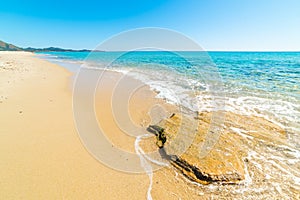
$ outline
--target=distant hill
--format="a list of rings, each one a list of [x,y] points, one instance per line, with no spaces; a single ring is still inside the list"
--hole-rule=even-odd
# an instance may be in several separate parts
[[[23,49],[14,45],[6,43],[0,40],[0,51],[22,51]]]
[[[91,50],[84,49],[80,50],[66,49],[54,47],[42,48],[35,48],[30,47],[22,49],[25,51],[36,52],[90,52]]]
[[[0,40],[0,51],[21,51],[38,52],[91,52],[91,50],[84,49],[80,50],[66,49],[54,47],[42,48],[34,48],[30,47],[26,48],[21,48],[11,44],[6,43]]]

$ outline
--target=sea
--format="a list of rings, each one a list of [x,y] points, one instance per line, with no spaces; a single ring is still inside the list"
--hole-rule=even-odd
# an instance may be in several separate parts
[[[268,157],[275,159],[280,163],[277,167],[280,173],[285,173],[290,176],[289,184],[294,184],[296,189],[300,189],[300,52],[179,52],[157,51],[135,51],[131,52],[48,52],[38,53],[38,56],[60,65],[75,73],[80,71],[81,67],[87,68],[112,70],[137,79],[150,86],[152,90],[156,92],[156,97],[163,99],[169,103],[182,107],[187,112],[197,112],[223,110],[243,115],[251,115],[264,118],[283,128],[287,134],[287,141],[284,149],[289,152],[289,156],[284,157],[285,153],[279,156],[275,153],[264,154],[264,157],[254,156],[262,161]],[[282,199],[289,199],[288,191],[285,193],[279,183],[279,191],[285,194]],[[293,191],[292,197],[300,197],[299,193]],[[259,167],[264,168],[261,163]]]

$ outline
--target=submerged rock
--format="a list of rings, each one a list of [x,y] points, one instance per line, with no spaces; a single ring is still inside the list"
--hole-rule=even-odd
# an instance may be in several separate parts
[[[226,117],[217,129],[212,129],[211,125],[216,122],[211,113],[201,113],[196,117],[189,117],[185,115],[174,114],[170,117],[154,125],[149,126],[147,130],[156,135],[156,143],[162,158],[166,159],[185,176],[191,180],[203,184],[207,184],[215,182],[220,182],[228,184],[233,184],[245,179],[245,168],[244,159],[247,155],[247,149],[243,148],[243,143],[247,141],[243,135],[233,131],[232,127],[247,131],[246,137],[258,137],[261,139],[273,141],[271,135],[278,134],[282,136],[283,130],[279,127],[261,118],[253,117],[249,117],[238,115],[231,113],[226,113]]]

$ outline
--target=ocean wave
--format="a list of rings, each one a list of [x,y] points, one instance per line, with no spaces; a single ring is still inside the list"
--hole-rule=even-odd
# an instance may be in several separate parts
[[[184,107],[192,112],[217,111],[222,110],[245,115],[253,115],[264,118],[290,131],[300,133],[300,103],[295,97],[289,97],[289,101],[280,99],[281,96],[261,94],[238,91],[240,96],[232,95],[232,90],[235,88],[222,88],[224,96],[217,96],[215,91],[211,91],[210,83],[205,83],[203,82],[173,71],[146,69],[138,69],[130,67],[124,67],[120,66],[116,67],[108,67],[104,68],[104,65],[85,63],[82,67],[90,69],[115,71],[139,80],[146,84],[157,94],[156,97],[164,100],[171,104]],[[266,96],[265,98],[261,96]]]

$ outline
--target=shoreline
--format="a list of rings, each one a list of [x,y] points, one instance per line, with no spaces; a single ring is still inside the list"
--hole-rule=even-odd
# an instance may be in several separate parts
[[[297,116],[298,111],[297,107],[298,103],[295,99],[290,101],[285,97],[284,99],[279,99],[282,97],[272,98],[273,93],[264,93],[259,95],[243,94],[236,94],[231,97],[231,91],[226,91],[230,93],[228,96],[216,96],[216,102],[222,104],[223,102],[227,102],[224,109],[228,112],[239,113],[237,114],[243,115],[261,117],[278,125],[290,132],[297,134],[300,134],[299,126],[293,120],[293,116]],[[196,92],[195,97],[199,100],[192,101],[188,98],[189,103],[185,103],[185,92],[181,97],[182,88],[176,86],[168,88],[168,83],[155,83],[155,78],[152,73],[151,70],[146,72],[152,75],[150,77],[144,76],[144,72],[133,69],[132,74],[130,69],[124,68],[120,68],[108,69],[114,72],[125,74],[146,84],[149,85],[151,90],[156,93],[156,98],[164,100],[173,105],[177,105],[178,100],[187,107],[190,112],[198,112],[199,110],[205,112],[212,112],[211,106],[213,106],[215,102],[211,102],[211,93],[204,91]],[[75,61],[77,56],[73,56],[70,60],[62,58],[55,58],[53,62],[61,64],[65,68],[73,70],[83,64],[83,61]],[[89,61],[87,61],[87,68],[96,69],[101,70],[102,65],[97,66],[92,59],[91,68],[89,65]],[[196,108],[187,106],[187,104],[192,105],[199,104]],[[51,53],[44,58],[51,62],[51,57],[47,58]],[[54,55],[59,56],[59,54],[54,54]],[[240,87],[237,84],[236,87]],[[181,92],[176,92],[177,90]],[[170,80],[174,82],[174,80]]]
[[[255,141],[250,142],[257,143],[260,139],[270,146],[272,138],[276,144],[286,146],[286,136],[281,128],[271,122],[269,119],[261,118],[261,116],[246,116],[226,111],[226,120],[228,127],[233,126],[233,130],[226,130],[227,133],[222,134],[230,134],[224,137],[231,140],[235,137],[239,138],[236,143],[244,143],[243,145],[247,143],[249,138],[255,138]],[[197,192],[199,192],[199,185],[195,186],[185,186],[190,181],[180,171],[180,170],[172,168],[165,168],[154,173],[152,183],[163,182],[163,185],[159,184],[159,188],[156,184],[152,184],[152,197],[163,197],[167,199],[173,198],[168,194],[163,194],[160,189],[175,191],[177,191],[178,195],[187,199],[191,196],[198,198]],[[228,160],[228,162],[236,162],[240,159],[243,164],[243,166],[245,173],[245,179],[241,183],[246,185],[251,184],[252,178],[253,180],[260,179],[265,179],[256,168],[246,163],[243,159],[256,160],[252,162],[261,162],[251,156],[252,146],[247,147],[245,147],[243,155],[238,159],[234,158]],[[151,104],[167,105],[169,104],[162,99],[157,97],[155,92],[144,82],[145,88],[141,91],[148,94],[139,96],[137,95],[137,101],[143,101],[143,97],[147,96],[150,100],[148,105],[141,103],[137,103],[134,105],[142,105],[137,109],[131,109],[136,111],[140,111],[135,120],[141,119],[145,120],[145,116],[147,115],[147,111],[151,108]],[[101,95],[107,97],[112,96],[113,87],[118,85],[117,81],[109,81],[104,79],[102,83],[104,86],[105,95]],[[131,77],[126,77],[126,74],[119,72],[107,70],[105,77],[109,77],[109,74],[115,74],[114,78],[117,79],[123,76],[129,79],[127,82],[136,82],[137,86],[141,81]],[[155,150],[154,146],[156,142],[150,139],[150,141],[143,141],[143,147],[151,152]],[[112,137],[110,141],[121,147],[126,146],[127,142],[121,142],[122,140],[126,141],[126,138]],[[104,102],[96,105],[96,111],[99,111],[101,107],[108,108],[110,105]],[[174,105],[170,105],[169,112],[164,118],[177,111],[174,111]],[[177,188],[185,188],[185,190],[191,190],[191,194],[175,189]],[[173,173],[182,175],[180,182]],[[245,121],[248,123],[236,124],[236,120],[241,121]],[[102,118],[109,116],[109,111],[106,111]],[[144,128],[149,121],[146,120],[142,123]],[[203,196],[209,198],[211,194],[204,188],[208,194]],[[257,177],[250,177],[249,173],[256,174]],[[123,81],[124,85],[123,90],[126,90],[126,81]],[[97,117],[101,119],[101,115],[97,112]],[[121,132],[115,129],[116,133],[122,134]],[[96,97],[97,98],[101,92],[98,91]],[[168,181],[173,184],[170,185],[164,181]],[[241,186],[236,186],[238,191]],[[109,102],[112,100],[106,99],[105,101]],[[251,121],[255,121],[258,125],[256,125]],[[226,150],[222,150],[227,156]],[[194,180],[190,184],[195,185]],[[261,147],[262,152],[266,150]],[[132,152],[133,148],[127,150]],[[263,186],[255,186],[254,184],[253,188]],[[200,131],[204,127],[199,127]],[[134,141],[129,142],[133,145]],[[221,157],[219,159],[227,160]],[[208,166],[212,164],[214,163],[208,163]],[[156,121],[155,125],[160,121]],[[255,134],[258,130],[259,134]],[[141,122],[136,123],[141,125]],[[166,178],[166,173],[169,176]],[[245,151],[249,149],[249,152]],[[227,144],[223,145],[226,147]]]
[[[232,165],[231,161],[225,162],[224,156],[231,152],[226,151],[227,140],[237,141],[232,144],[239,144],[242,151],[235,149],[236,152],[244,152],[237,155],[244,167],[245,173],[245,182],[234,185],[225,185],[214,183],[207,186],[191,182],[179,169],[169,166],[157,171],[153,172],[151,182],[147,173],[141,174],[133,174],[116,171],[95,159],[85,148],[77,133],[73,119],[72,104],[72,91],[69,86],[72,80],[72,73],[63,67],[37,57],[30,53],[18,52],[0,53],[0,67],[1,99],[0,107],[4,108],[0,114],[1,124],[0,128],[1,136],[0,144],[1,148],[0,175],[2,176],[0,198],[11,199],[21,198],[40,199],[66,198],[71,199],[95,198],[118,199],[145,199],[149,193],[149,184],[152,183],[151,195],[153,199],[173,199],[177,197],[185,199],[222,197],[239,198],[251,195],[259,188],[268,190],[271,184],[276,183],[286,191],[287,184],[293,196],[297,196],[297,186],[290,185],[293,173],[281,171],[279,167],[285,167],[289,160],[282,160],[278,163],[276,158],[282,158],[281,152],[277,152],[277,148],[282,148],[283,154],[294,151],[287,146],[282,144],[286,137],[281,128],[270,122],[261,118],[252,116],[244,116],[228,112],[225,119],[226,129],[222,140],[216,145],[216,150],[220,156],[212,157]],[[131,136],[125,133],[116,122],[111,103],[113,98],[117,106],[122,105],[123,97],[127,97],[128,103],[128,112],[118,112],[119,118],[124,119],[129,116],[132,123],[145,129],[150,124],[158,124],[161,119],[166,119],[173,113],[179,113],[177,106],[170,105],[156,96],[149,86],[119,72],[106,71],[97,88],[95,110],[98,123],[105,131],[106,136],[113,145],[125,151],[136,152],[135,144],[136,140]],[[158,151],[155,141],[155,136],[147,140],[141,140],[141,146],[148,152]],[[211,121],[210,113],[203,113],[198,118],[201,125]],[[270,167],[266,159],[275,163],[268,171],[261,171],[260,167]],[[195,155],[192,149],[182,158],[190,162],[190,155]],[[201,135],[207,129],[206,125],[197,127]],[[140,87],[131,94],[125,92],[134,89],[136,85]],[[273,191],[270,195],[274,197],[279,194]],[[209,161],[208,166],[215,163]],[[246,189],[250,192],[241,192]],[[113,97],[118,94],[120,98]],[[195,140],[201,141],[202,137]]]

